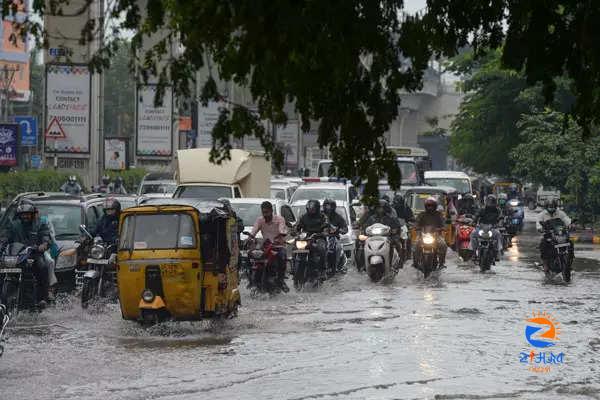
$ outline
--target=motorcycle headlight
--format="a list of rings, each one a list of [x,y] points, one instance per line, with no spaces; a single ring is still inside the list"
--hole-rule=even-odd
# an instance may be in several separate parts
[[[361,241],[366,241],[368,237],[368,236],[361,234],[358,236],[358,239]]]
[[[142,293],[142,298],[145,302],[150,303],[154,300],[155,296],[153,292],[149,289],[145,289]]]
[[[433,235],[429,234],[425,234],[422,239],[424,244],[430,245],[434,243],[434,239]]]
[[[478,234],[481,236],[485,236],[484,235],[485,232],[483,230],[479,230]]]
[[[308,242],[307,241],[299,240],[297,241],[296,242],[296,248],[300,250],[304,250],[307,246]]]
[[[103,258],[105,249],[104,248],[102,245],[94,245],[90,250],[90,254],[91,258],[99,259]]]
[[[487,232],[487,237],[490,238],[492,237],[492,232]]]

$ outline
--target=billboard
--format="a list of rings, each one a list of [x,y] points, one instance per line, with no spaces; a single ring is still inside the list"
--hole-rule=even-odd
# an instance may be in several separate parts
[[[137,117],[136,152],[137,156],[170,157],[172,153],[173,117],[172,115],[173,101],[172,87],[165,87],[162,103],[156,107],[154,103],[157,85],[139,85],[137,88]]]
[[[105,169],[110,170],[125,170],[127,165],[126,159],[127,153],[127,144],[126,140],[118,138],[104,138],[104,151]]]
[[[46,69],[46,105],[44,150],[48,153],[90,154],[90,123],[91,111],[90,107],[91,97],[91,75],[88,67],[84,65],[62,64],[47,64]]]
[[[0,124],[0,166],[17,166],[17,156],[18,140],[19,124]]]
[[[15,22],[22,23],[27,16],[27,12],[28,2],[19,2],[17,5],[17,10],[16,14],[6,15],[0,25],[0,34],[2,46],[0,50],[0,68],[14,71],[9,94],[9,100],[16,102],[28,102],[30,99],[30,59],[28,41],[23,39],[15,25]]]
[[[284,156],[284,164],[285,168],[296,168],[298,165],[298,149],[299,125],[297,120],[289,120],[285,126],[277,126],[276,131],[276,141]]]
[[[226,104],[222,102],[218,102],[210,101],[206,108],[199,103],[198,110],[198,130],[196,142],[198,148],[208,148],[212,147],[212,131],[218,120],[220,115],[219,109],[226,107]]]

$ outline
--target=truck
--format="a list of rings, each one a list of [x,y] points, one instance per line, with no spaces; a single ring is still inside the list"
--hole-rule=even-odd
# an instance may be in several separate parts
[[[210,162],[210,148],[195,148],[197,149],[178,150],[177,185],[173,198],[190,198],[204,200],[216,200],[220,198],[260,197],[265,198],[270,196],[271,163],[266,159],[264,152],[235,149],[230,150],[231,160],[225,160],[220,164],[214,164]]]

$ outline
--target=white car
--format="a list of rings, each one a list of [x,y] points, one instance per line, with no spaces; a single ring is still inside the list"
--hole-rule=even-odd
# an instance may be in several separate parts
[[[141,183],[138,192],[138,197],[153,198],[171,198],[177,187],[177,184],[175,180],[149,180]]]
[[[276,199],[285,200],[283,201],[289,202],[295,190],[295,188],[291,186],[283,184],[271,184],[270,189],[271,198]]]
[[[306,178],[305,180],[306,184],[298,187],[290,199],[290,203],[294,203],[303,201],[306,202],[312,199],[331,199],[337,202],[344,202],[350,204],[352,204],[354,200],[358,200],[359,196],[358,192],[354,186],[343,181],[327,181],[319,180],[319,178]]]
[[[340,239],[346,256],[350,263],[354,258],[355,245],[356,237],[356,233],[353,228],[353,225],[356,221],[356,215],[352,207],[351,208],[347,202],[336,200],[336,212],[345,219],[348,226],[348,233],[341,235]],[[300,200],[291,204],[292,209],[298,221],[306,212],[306,204],[309,200]],[[324,199],[313,198],[314,200],[318,200],[322,206]]]
[[[457,171],[425,171],[424,177],[426,184],[433,186],[448,186],[454,188],[461,194],[472,193],[472,185],[470,177],[463,172]]]

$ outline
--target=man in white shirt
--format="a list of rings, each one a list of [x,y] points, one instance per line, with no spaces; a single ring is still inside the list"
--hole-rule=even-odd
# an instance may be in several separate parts
[[[541,233],[545,230],[542,224],[551,220],[560,220],[568,230],[572,222],[570,217],[563,211],[559,209],[557,201],[553,199],[546,203],[545,208],[538,216],[536,223],[537,231]],[[548,272],[552,257],[553,247],[543,236],[540,243],[540,250],[544,268],[544,272]],[[571,242],[569,258],[569,264],[571,264],[573,260],[574,248],[573,243]]]

